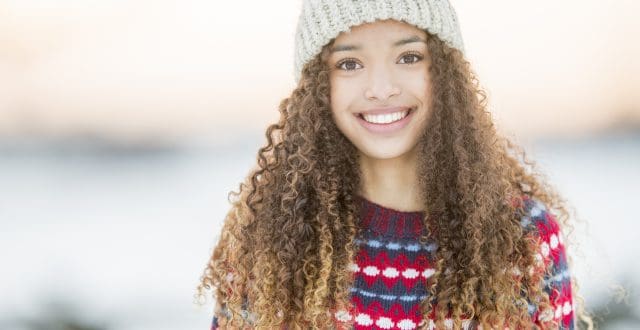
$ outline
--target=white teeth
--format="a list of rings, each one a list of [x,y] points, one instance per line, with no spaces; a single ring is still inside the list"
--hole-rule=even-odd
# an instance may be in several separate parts
[[[385,124],[397,121],[403,118],[407,115],[409,111],[405,110],[406,111],[402,111],[389,114],[377,115],[363,115],[363,117],[367,122],[379,124]]]

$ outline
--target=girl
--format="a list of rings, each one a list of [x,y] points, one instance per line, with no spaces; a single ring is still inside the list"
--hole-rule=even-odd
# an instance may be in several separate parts
[[[446,0],[304,0],[295,38],[295,91],[280,103],[281,119],[266,130],[267,144],[258,151],[257,165],[235,193],[220,236],[197,291],[202,298],[211,288],[217,305],[211,328],[400,329],[575,328],[578,314],[590,324],[590,319],[577,303],[577,286],[571,275],[564,234],[568,216],[558,194],[522,164],[532,165],[519,147],[497,133],[486,105],[486,97],[465,57],[456,12]]]

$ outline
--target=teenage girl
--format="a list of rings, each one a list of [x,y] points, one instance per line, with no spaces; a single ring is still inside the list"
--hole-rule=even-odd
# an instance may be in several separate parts
[[[304,0],[296,31],[294,73],[297,86],[280,104],[280,120],[266,129],[267,144],[258,151],[256,168],[247,175],[235,196],[197,291],[202,298],[211,289],[216,305],[211,328],[364,329],[410,329],[419,328],[488,329],[575,328],[579,317],[590,325],[590,317],[583,311],[567,255],[568,240],[563,235],[569,225],[568,214],[560,196],[524,164],[532,165],[520,147],[498,133],[486,106],[486,96],[465,57],[457,15],[447,0]]]

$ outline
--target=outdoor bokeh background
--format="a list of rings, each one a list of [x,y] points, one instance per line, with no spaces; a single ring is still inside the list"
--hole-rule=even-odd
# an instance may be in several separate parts
[[[0,261],[0,329],[209,329],[213,304],[198,308],[192,297],[228,209],[227,192],[236,189],[253,164],[267,125],[278,119],[277,103],[293,89],[293,37],[301,0],[260,1],[159,0],[0,0]],[[490,106],[499,129],[521,145],[568,201],[579,219],[573,236],[579,245],[570,251],[585,300],[606,330],[639,328],[637,243],[640,229],[637,207],[640,171],[640,2],[633,0],[566,0],[562,1],[452,0],[460,19],[468,58],[488,93]],[[621,285],[627,291],[621,302],[615,299]]]

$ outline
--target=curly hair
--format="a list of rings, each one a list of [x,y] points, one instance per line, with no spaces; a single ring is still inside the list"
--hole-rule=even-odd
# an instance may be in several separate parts
[[[331,312],[335,306],[349,306],[349,288],[353,282],[349,266],[357,251],[354,239],[361,233],[357,224],[358,206],[353,197],[360,191],[361,179],[357,149],[338,129],[331,116],[328,53],[334,38],[318,55],[304,66],[299,84],[279,105],[280,120],[266,129],[267,144],[259,149],[256,166],[234,192],[228,194],[232,206],[226,215],[221,234],[199,283],[196,296],[203,299],[211,289],[218,306],[225,306],[229,313],[223,316],[217,308],[216,317],[228,316],[226,324],[235,327],[271,328],[285,325],[290,329],[334,327]],[[527,159],[522,148],[497,132],[486,104],[486,93],[481,89],[475,74],[461,52],[446,45],[435,35],[427,33],[431,65],[432,116],[422,136],[418,172],[420,192],[426,210],[433,219],[420,240],[434,239],[437,243],[437,268],[426,288],[430,294],[419,306],[423,316],[435,311],[437,328],[444,328],[444,320],[449,310],[455,328],[460,328],[462,316],[474,319],[484,327],[532,328],[536,326],[527,311],[527,301],[534,302],[541,310],[550,306],[549,298],[542,288],[544,271],[523,271],[517,282],[507,269],[535,270],[535,240],[524,233],[519,221],[524,212],[521,207],[524,195],[536,198],[553,210],[564,231],[570,233],[569,214],[561,197],[546,181],[543,175],[534,171],[535,163]],[[577,313],[581,320],[592,327],[592,319],[584,309],[584,300],[577,294],[579,302]],[[573,292],[578,293],[576,278],[572,276]],[[252,319],[242,313],[252,311]],[[554,327],[549,322],[543,328]]]

